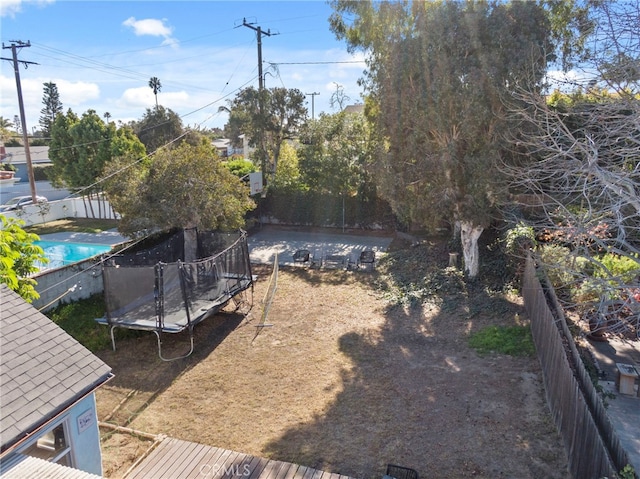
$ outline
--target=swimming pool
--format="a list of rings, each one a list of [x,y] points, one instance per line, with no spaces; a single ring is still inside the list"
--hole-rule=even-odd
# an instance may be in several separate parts
[[[64,266],[110,251],[112,247],[109,245],[82,243],[78,243],[57,241],[36,241],[34,244],[43,248],[45,256],[50,260],[46,265],[41,265],[40,269],[49,269],[58,268]]]

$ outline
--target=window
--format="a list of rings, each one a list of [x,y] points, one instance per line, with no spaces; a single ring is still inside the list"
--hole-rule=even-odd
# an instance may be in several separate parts
[[[26,455],[32,456],[67,466],[72,467],[71,454],[71,449],[65,421],[52,428],[43,434],[33,443],[21,452]]]

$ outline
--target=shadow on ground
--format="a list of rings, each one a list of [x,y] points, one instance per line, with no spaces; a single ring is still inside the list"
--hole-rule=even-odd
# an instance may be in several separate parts
[[[290,429],[264,447],[268,456],[360,478],[381,477],[388,462],[417,469],[422,477],[454,478],[473,477],[568,478],[565,454],[544,402],[540,373],[534,357],[515,358],[496,354],[482,357],[467,346],[468,334],[490,325],[512,325],[525,314],[522,306],[486,289],[482,282],[467,284],[455,277],[427,302],[409,301],[404,305],[390,305],[386,310],[384,324],[379,330],[344,334],[339,339],[340,352],[348,358],[353,367],[343,370],[341,389],[325,413],[316,416],[314,420]],[[392,263],[387,273],[400,282],[425,276],[425,270],[445,270],[444,257],[439,249],[427,245],[405,258],[404,264]],[[417,280],[399,296],[413,292],[418,297],[425,293]],[[407,268],[406,262],[417,258],[423,261],[421,273]],[[313,272],[295,272],[309,282]],[[336,284],[343,279],[335,276]],[[386,281],[378,276],[375,281]]]
[[[115,378],[97,391],[99,420],[126,427],[153,402],[156,398],[182,375],[207,357],[239,325],[245,320],[245,315],[238,312],[221,312],[196,325],[194,329],[194,351],[190,356],[170,361],[161,360],[158,353],[158,344],[155,334],[151,332],[140,332],[133,337],[119,340],[116,332],[116,351],[106,350],[96,353],[115,373]],[[175,358],[186,355],[190,349],[189,334],[186,330],[180,333],[161,335],[163,358]]]

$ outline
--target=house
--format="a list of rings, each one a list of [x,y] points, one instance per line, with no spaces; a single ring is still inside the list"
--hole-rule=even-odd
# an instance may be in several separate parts
[[[229,150],[231,149],[230,140],[226,139],[217,139],[212,141],[212,144],[218,152],[220,158],[229,158],[230,154]]]
[[[353,105],[349,105],[345,107],[343,111],[346,113],[364,114],[364,104],[355,104]]]
[[[5,285],[0,284],[0,477],[54,477],[79,478],[98,477],[102,475],[102,462],[95,396],[96,389],[113,377],[111,368]]]
[[[18,147],[4,147],[4,151],[0,151],[3,160],[13,163],[23,164],[26,163],[26,154],[24,146]],[[29,151],[32,163],[50,163],[49,154],[49,146],[30,146]]]

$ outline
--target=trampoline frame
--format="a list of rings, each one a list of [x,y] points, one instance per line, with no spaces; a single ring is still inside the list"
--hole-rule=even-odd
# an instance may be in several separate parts
[[[237,297],[246,294],[247,289],[251,288],[251,297],[253,298],[254,277],[251,273],[250,262],[245,232],[241,230],[241,235],[234,243],[215,255],[197,260],[201,262],[209,260],[213,261],[235,248],[242,248],[242,257],[244,264],[244,274],[224,273],[218,281],[224,281],[224,287],[219,295],[211,301],[209,306],[197,308],[201,313],[194,317],[189,309],[191,301],[188,295],[184,268],[187,263],[179,261],[175,263],[178,267],[180,286],[186,321],[182,322],[165,322],[165,294],[164,270],[173,264],[160,262],[154,264],[155,279],[153,295],[155,304],[155,318],[151,319],[127,321],[122,319],[114,320],[108,310],[104,317],[95,319],[97,323],[109,326],[113,351],[117,350],[114,332],[116,328],[128,329],[153,332],[156,336],[158,347],[158,355],[162,361],[171,361],[186,358],[194,352],[194,329],[196,325],[218,312],[231,301],[235,302],[236,312],[243,303],[249,303],[249,307],[245,317],[252,308],[254,301],[238,301]],[[176,334],[186,330],[189,334],[189,350],[186,354],[170,358],[165,358],[162,353],[162,333]],[[105,292],[109,286],[108,276],[103,274]],[[103,273],[106,268],[103,263]]]

